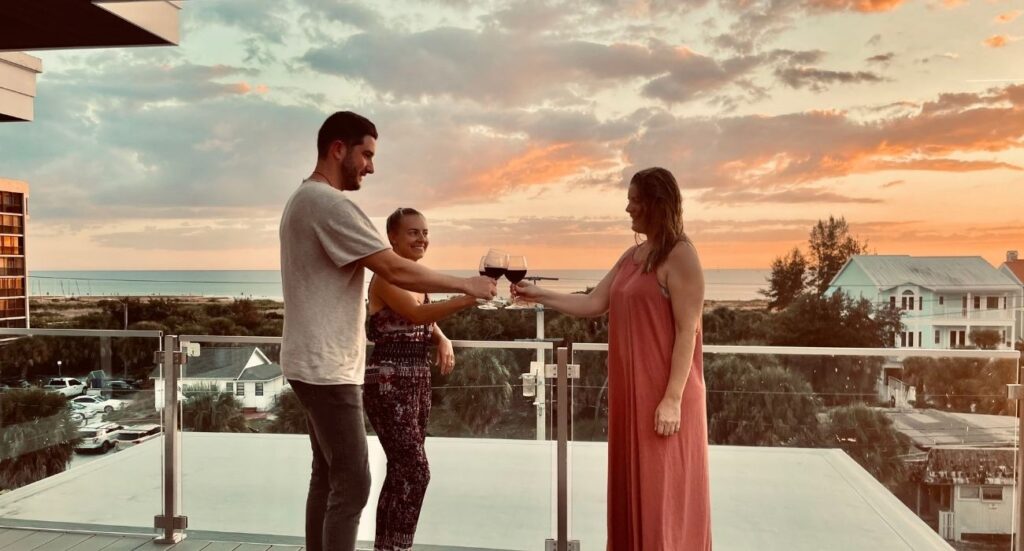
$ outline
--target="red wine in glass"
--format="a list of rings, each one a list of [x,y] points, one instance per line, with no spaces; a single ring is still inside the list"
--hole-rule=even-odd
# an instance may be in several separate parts
[[[527,274],[527,269],[510,269],[505,272],[505,276],[511,283],[516,284],[520,282]]]
[[[502,276],[506,275],[506,268],[495,266],[485,266],[484,273],[483,275],[485,275],[496,280],[500,279]]]

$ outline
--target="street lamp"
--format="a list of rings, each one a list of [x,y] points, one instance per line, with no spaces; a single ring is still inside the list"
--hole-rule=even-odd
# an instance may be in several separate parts
[[[57,360],[58,373],[58,377],[60,377],[62,376],[61,369],[62,362],[61,360]]]

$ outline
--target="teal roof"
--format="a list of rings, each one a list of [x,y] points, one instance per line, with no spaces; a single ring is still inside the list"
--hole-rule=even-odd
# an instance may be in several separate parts
[[[1009,276],[992,266],[980,256],[944,257],[917,257],[906,255],[857,255],[852,257],[831,282],[831,286],[841,286],[840,280],[847,266],[856,263],[879,288],[888,288],[904,285],[915,285],[931,289],[974,288],[1015,290],[1019,288]]]

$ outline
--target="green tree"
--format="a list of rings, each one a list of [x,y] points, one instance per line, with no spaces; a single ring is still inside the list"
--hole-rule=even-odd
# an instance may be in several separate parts
[[[772,261],[768,289],[758,291],[770,300],[767,308],[778,310],[784,309],[803,293],[807,284],[807,272],[808,264],[806,259],[799,249],[794,247],[787,256],[777,257]]]
[[[275,403],[270,413],[275,417],[267,427],[266,432],[294,434],[308,434],[307,417],[294,391],[288,389],[278,395]]]
[[[8,490],[29,484],[64,471],[70,462],[74,446],[79,439],[75,424],[71,421],[64,396],[39,389],[9,391],[0,394],[0,490]]]
[[[840,290],[827,296],[812,294],[804,294],[785,310],[775,315],[769,334],[769,344],[779,346],[822,347],[857,347],[872,348],[893,347],[892,335],[903,325],[888,312],[881,316],[875,316],[873,306],[865,299],[854,300]],[[847,357],[801,356],[784,358],[785,365],[800,370],[807,377],[815,391],[822,395],[827,404],[847,403],[862,400],[874,394],[874,383],[881,368],[881,359],[874,357]],[[896,323],[900,323],[899,327],[892,327]]]
[[[985,349],[989,350],[996,349],[1003,341],[1002,335],[999,331],[990,329],[975,329],[970,332],[969,337],[971,343],[979,349]]]
[[[452,412],[473,435],[484,435],[508,413],[512,397],[512,371],[509,367],[512,363],[512,356],[501,350],[471,349],[465,351],[459,350],[456,354],[456,369],[449,375],[443,401],[445,408]]]
[[[831,281],[851,256],[867,253],[867,242],[860,242],[850,234],[850,230],[845,218],[829,216],[828,221],[820,220],[812,227],[808,241],[808,256],[804,255],[798,248],[794,248],[788,255],[775,258],[772,263],[768,289],[760,292],[769,299],[769,309],[785,309],[803,293],[815,293],[819,295],[827,290]]]
[[[129,337],[117,339],[114,343],[114,353],[122,363],[122,376],[126,379],[145,378],[154,364],[154,354],[160,347],[160,339],[152,337],[144,338]],[[129,330],[141,330],[166,332],[168,328],[160,323],[148,321],[140,321],[129,326]]]
[[[703,344],[760,345],[765,345],[768,340],[768,330],[772,323],[770,313],[762,310],[746,310],[719,306],[712,310],[704,313],[702,322]]]
[[[819,220],[816,225],[812,228],[809,239],[809,283],[814,291],[819,294],[824,293],[833,278],[851,256],[867,253],[867,242],[862,243],[852,236],[845,218],[829,216],[827,221]]]
[[[183,429],[199,432],[246,432],[248,428],[243,414],[241,405],[232,394],[220,390],[215,387],[207,385],[184,386],[183,393],[186,398],[183,408]]]
[[[895,429],[891,419],[881,411],[872,409],[862,404],[836,407],[829,412],[827,424],[824,428],[824,441],[827,446],[841,448],[859,464],[890,490],[894,490],[907,479],[908,471],[903,457],[910,449],[911,441],[908,437]]]
[[[708,363],[706,367],[706,382],[709,396],[708,403],[709,442],[717,444],[764,446],[812,446],[816,442],[818,422],[817,415],[822,406],[804,376],[779,366],[771,357],[759,357],[755,360],[748,357],[725,356]]]
[[[914,357],[903,360],[905,382],[915,386],[919,408],[930,406],[953,411],[1008,415],[1013,413],[1013,403],[1007,400],[1006,385],[1016,381],[1016,363],[1012,360],[997,360],[985,358],[926,358]]]
[[[15,373],[19,379],[29,379],[34,376],[41,375],[40,371],[46,366],[49,358],[52,338],[46,337],[21,337],[0,348],[0,364],[6,377]]]

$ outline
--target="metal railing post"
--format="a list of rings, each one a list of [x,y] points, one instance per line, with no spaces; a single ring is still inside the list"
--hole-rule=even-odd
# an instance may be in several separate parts
[[[557,490],[558,496],[557,519],[557,551],[569,551],[568,531],[568,445],[569,415],[571,415],[571,407],[568,396],[568,368],[569,348],[560,346],[557,350],[557,421],[558,425],[557,456]]]
[[[535,373],[536,383],[536,393],[534,402],[536,417],[535,421],[536,431],[536,439],[540,441],[547,440],[547,420],[546,411],[547,407],[546,378],[543,372]],[[539,304],[535,307],[535,313],[536,333],[535,338],[539,341],[545,340],[545,332],[544,321],[545,315],[543,306]],[[546,351],[542,348],[538,347],[536,355],[536,362],[542,366],[547,363],[545,357]]]
[[[155,517],[154,528],[162,529],[163,535],[154,541],[163,544],[175,544],[186,538],[184,531],[187,526],[187,517],[180,516],[181,492],[181,439],[178,383],[181,375],[181,368],[185,360],[185,355],[178,350],[178,336],[166,335],[163,339],[162,350],[156,354],[164,381],[164,396],[163,419],[164,442],[162,514]]]
[[[1017,430],[1015,471],[1014,482],[1014,501],[1015,513],[1011,527],[1013,544],[1012,549],[1016,551],[1024,551],[1024,542],[1021,537],[1021,530],[1024,525],[1024,484],[1022,484],[1022,475],[1024,475],[1024,456],[1021,452],[1021,437],[1024,433],[1024,367],[1018,359],[1017,384],[1009,385],[1008,397],[1016,401]]]

